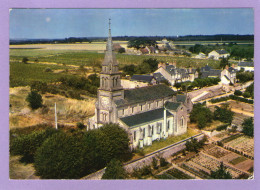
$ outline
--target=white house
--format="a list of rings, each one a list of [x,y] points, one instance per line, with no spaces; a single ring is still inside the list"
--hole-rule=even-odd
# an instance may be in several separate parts
[[[254,72],[254,63],[252,62],[242,62],[238,63],[238,64],[236,68],[237,70],[241,70],[243,67],[244,71]]]
[[[219,60],[221,58],[228,58],[230,55],[227,51],[222,49],[223,50],[214,50],[208,54],[208,58],[212,58],[216,60]]]

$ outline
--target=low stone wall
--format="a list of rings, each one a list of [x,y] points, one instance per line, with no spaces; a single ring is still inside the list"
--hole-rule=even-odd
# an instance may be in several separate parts
[[[192,137],[197,139],[199,142],[204,136],[205,135],[201,133],[197,135],[196,135],[173,144],[158,150],[147,155],[139,159],[134,160],[126,163],[124,165],[125,170],[130,173],[131,171],[132,173],[135,168],[141,168],[146,165],[151,165],[152,163],[153,158],[155,158],[158,156],[162,157],[167,159],[167,158],[171,157],[171,155],[185,148],[186,141],[187,141],[192,138]],[[83,178],[81,179],[89,179],[94,180],[101,179],[105,171],[105,168],[102,169]]]

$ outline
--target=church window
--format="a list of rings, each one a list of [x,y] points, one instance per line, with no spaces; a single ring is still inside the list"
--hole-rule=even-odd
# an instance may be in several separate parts
[[[124,109],[122,109],[122,115],[124,115]]]
[[[136,141],[136,131],[134,131],[134,141]]]
[[[143,138],[145,138],[145,127],[143,130]]]
[[[159,102],[158,100],[156,103],[158,108]]]
[[[180,124],[182,126],[180,127],[184,127],[184,117],[182,115],[181,120]]]
[[[152,136],[154,133],[154,126],[152,124]]]
[[[134,107],[132,107],[132,113],[134,113]]]
[[[141,105],[141,112],[143,109],[143,105]]]
[[[166,131],[168,131],[170,127],[170,121],[168,120],[167,124],[167,128]]]
[[[116,87],[118,84],[118,78],[116,78],[115,81]]]

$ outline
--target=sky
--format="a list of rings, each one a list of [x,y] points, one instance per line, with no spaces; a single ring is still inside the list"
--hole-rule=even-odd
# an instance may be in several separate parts
[[[75,37],[106,37],[108,32],[108,19],[111,18],[112,36],[164,36],[201,35],[224,34],[254,34],[254,11],[250,8],[230,9],[225,9],[14,9],[10,10],[10,39],[36,39],[38,38],[45,39]]]

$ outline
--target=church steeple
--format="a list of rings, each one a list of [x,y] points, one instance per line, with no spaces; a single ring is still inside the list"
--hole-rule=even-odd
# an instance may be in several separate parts
[[[112,40],[111,31],[111,19],[109,19],[109,31],[106,47],[105,56],[104,60],[102,64],[102,66],[109,66],[110,68],[107,69],[109,69],[108,71],[110,71],[117,72],[118,70],[115,71],[112,67],[118,65],[114,52],[113,44]],[[108,72],[105,70],[103,70],[102,68],[102,72]],[[112,69],[110,70],[111,67]]]
[[[115,90],[122,89],[120,76],[121,74],[118,70],[118,64],[114,51],[111,33],[111,19],[109,19],[109,30],[107,42],[106,47],[104,60],[102,64],[102,69],[100,79],[100,89],[109,90]]]

